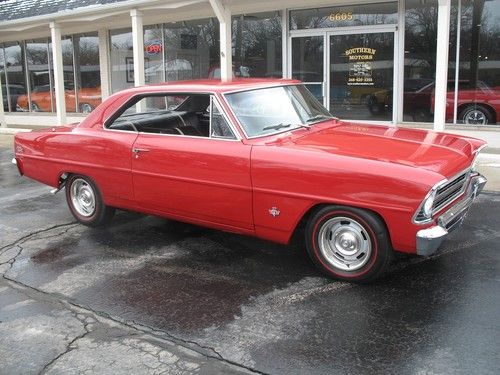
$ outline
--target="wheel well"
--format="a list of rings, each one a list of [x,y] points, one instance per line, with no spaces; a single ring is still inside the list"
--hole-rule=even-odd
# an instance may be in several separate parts
[[[317,211],[324,207],[332,205],[337,205],[334,203],[319,203],[311,207],[306,211],[297,224],[294,230],[290,239],[290,244],[298,244],[304,242],[304,231],[308,221],[311,216]],[[354,208],[365,210],[373,214],[379,218],[383,224],[387,232],[388,237],[391,244],[392,244],[389,231],[386,223],[383,217],[375,211],[369,209],[353,206],[339,205],[342,206]]]
[[[71,174],[70,172],[64,172],[60,174],[58,181],[58,188],[62,188],[66,182],[68,178]]]
[[[482,103],[465,103],[458,106],[457,111],[458,115],[461,116],[464,109],[471,106],[482,107],[488,110],[493,117],[494,124],[497,120],[497,115],[493,107],[488,104]]]

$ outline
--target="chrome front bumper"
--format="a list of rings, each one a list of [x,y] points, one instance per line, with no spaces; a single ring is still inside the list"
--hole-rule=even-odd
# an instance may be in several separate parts
[[[437,225],[418,231],[416,237],[416,247],[418,255],[427,256],[431,255],[436,252],[447,235],[461,225],[470,207],[474,200],[484,187],[487,181],[485,177],[478,173],[475,173],[470,180],[464,197],[441,215],[437,218]]]

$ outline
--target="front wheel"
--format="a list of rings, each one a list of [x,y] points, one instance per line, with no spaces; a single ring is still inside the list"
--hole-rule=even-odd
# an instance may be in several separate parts
[[[90,178],[80,175],[71,175],[68,179],[65,187],[67,203],[71,212],[78,222],[91,227],[103,226],[109,223],[114,215],[115,209],[104,204],[101,194],[96,185]]]
[[[379,277],[388,267],[392,258],[392,250],[387,230],[381,219],[369,211],[348,207],[331,205],[318,210],[311,217],[306,227],[306,244],[309,255],[315,264],[329,276],[345,280],[360,282],[370,282]]]

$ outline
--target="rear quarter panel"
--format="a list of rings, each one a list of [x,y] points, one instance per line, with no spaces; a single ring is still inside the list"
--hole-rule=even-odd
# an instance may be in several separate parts
[[[91,177],[98,185],[106,202],[114,197],[126,199],[133,199],[131,176],[131,146],[136,137],[136,133],[122,132],[109,132],[102,130],[87,128],[57,127],[48,130],[17,134],[15,138],[16,157],[22,168],[25,176],[54,187],[58,186],[60,177],[65,172],[81,174]]]

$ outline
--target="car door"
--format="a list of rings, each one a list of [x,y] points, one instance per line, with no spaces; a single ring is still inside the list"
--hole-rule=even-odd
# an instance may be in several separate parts
[[[209,117],[209,132],[203,135],[193,135],[193,131],[188,132],[181,126],[182,134],[164,134],[167,130],[171,132],[170,128],[160,133],[140,130],[139,135],[133,147],[132,173],[135,197],[138,203],[149,210],[159,211],[180,218],[189,218],[199,222],[249,230],[253,229],[252,210],[252,196],[250,174],[250,156],[251,146],[243,144],[236,136],[213,96],[208,96],[210,106],[205,116]],[[217,130],[221,124],[226,128],[226,134]],[[172,111],[185,115],[185,111]],[[194,111],[198,117],[203,115]]]

